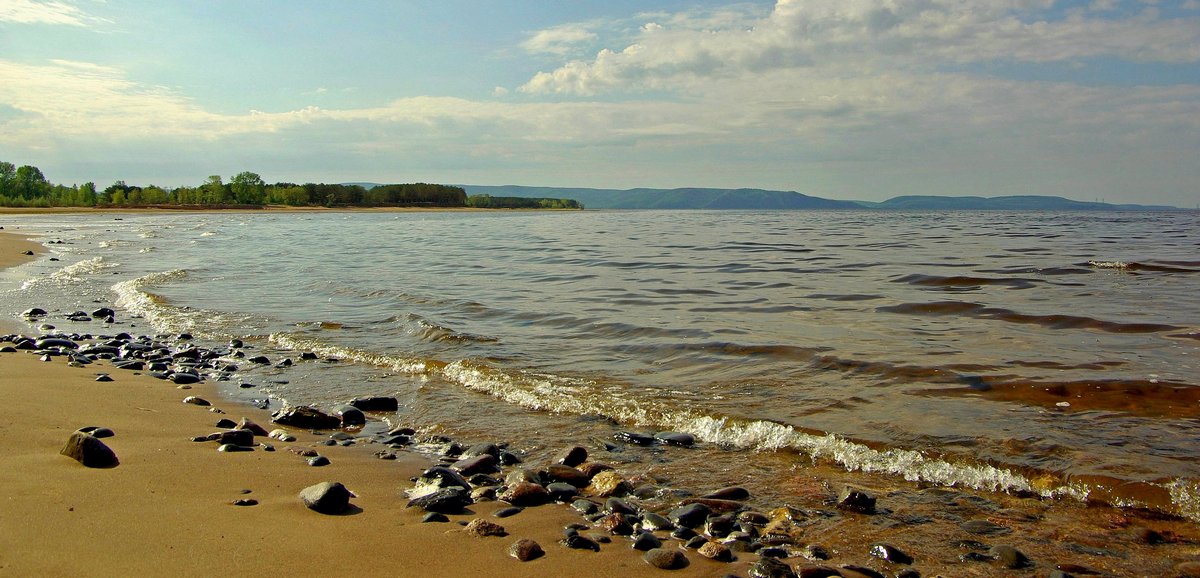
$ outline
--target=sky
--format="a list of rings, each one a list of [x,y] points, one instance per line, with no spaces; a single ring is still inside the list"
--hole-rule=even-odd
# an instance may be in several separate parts
[[[882,200],[899,195],[1058,195],[1080,200],[1200,206],[1200,0],[822,0],[647,2],[624,0],[408,0],[336,2],[305,0],[0,0],[0,160],[39,167],[51,182],[193,186],[210,176],[255,171],[268,182],[409,182],[611,188],[740,187],[790,190],[833,199]]]

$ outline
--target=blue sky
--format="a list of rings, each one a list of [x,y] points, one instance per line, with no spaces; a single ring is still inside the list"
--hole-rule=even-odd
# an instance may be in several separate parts
[[[39,166],[53,183],[195,185],[209,175],[256,171],[270,182],[425,182],[621,188],[703,186],[781,188],[829,198],[879,200],[902,194],[979,195],[1037,194],[1195,207],[1200,194],[1200,0],[781,0],[777,2],[487,1],[274,1],[0,0],[0,160]]]

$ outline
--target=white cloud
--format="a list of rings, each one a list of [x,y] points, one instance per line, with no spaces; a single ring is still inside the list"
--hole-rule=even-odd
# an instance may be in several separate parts
[[[560,55],[565,55],[575,51],[579,45],[593,41],[596,37],[595,33],[591,31],[588,25],[582,24],[568,24],[538,31],[520,45],[527,51],[533,53],[546,53]]]
[[[1073,14],[1055,21],[1039,16],[1048,2],[1008,2],[1000,0],[896,0],[885,4],[869,0],[780,0],[771,14],[761,19],[730,11],[712,14],[703,19],[684,17],[670,19],[660,27],[645,29],[622,49],[603,49],[591,60],[573,60],[547,72],[539,72],[520,89],[528,93],[572,93],[585,95],[624,90],[695,90],[698,83],[735,77],[747,70],[766,72],[833,64],[856,70],[898,69],[933,70],[944,66],[996,61],[1022,63],[1064,62],[1095,57],[1112,57],[1139,62],[1183,63],[1200,61],[1200,18],[1160,19],[1153,10],[1119,20]]]
[[[0,0],[0,22],[10,22],[24,24],[52,24],[78,26],[85,26],[93,19],[77,7],[65,2],[53,1],[21,0]]]

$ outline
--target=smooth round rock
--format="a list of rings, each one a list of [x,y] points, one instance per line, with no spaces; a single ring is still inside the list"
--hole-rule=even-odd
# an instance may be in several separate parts
[[[688,565],[688,561],[685,555],[679,550],[675,548],[655,548],[646,552],[643,556],[643,560],[648,564],[657,568],[669,570],[681,569]]]
[[[308,465],[314,467],[321,467],[329,465],[331,462],[327,457],[318,455],[319,456],[312,457],[307,460]]]
[[[566,536],[560,543],[568,548],[575,549],[582,549],[600,552],[600,546],[596,541],[581,535],[575,533]]]
[[[551,501],[551,494],[544,486],[530,482],[519,482],[509,486],[509,489],[499,495],[497,498],[512,505],[522,507],[531,507],[543,505]]]
[[[462,488],[454,487],[440,489],[425,495],[412,499],[407,503],[407,507],[419,507],[430,512],[439,512],[445,514],[456,514],[462,511],[464,507],[471,503],[470,498]]]
[[[545,553],[541,546],[535,541],[531,539],[520,539],[509,547],[508,554],[512,557],[520,561],[525,562],[536,559],[544,555]]]
[[[749,568],[748,572],[749,578],[798,578],[797,575],[789,565],[775,558],[761,558]]]
[[[687,433],[679,432],[664,431],[656,433],[654,438],[665,444],[688,447],[694,445],[695,439],[693,435]]]
[[[563,451],[563,452],[556,461],[557,463],[568,466],[573,467],[579,466],[587,461],[588,455],[587,449],[581,446],[573,446]]]
[[[1001,565],[1010,569],[1020,569],[1032,565],[1032,563],[1025,554],[1013,547],[1008,545],[999,545],[989,549],[989,554]]]
[[[649,532],[643,532],[637,536],[633,542],[632,547],[633,549],[641,551],[648,551],[653,549],[662,547],[662,541]]]
[[[913,558],[906,553],[892,545],[884,543],[872,545],[869,551],[870,555],[883,560],[897,564],[908,565],[913,563]]]
[[[115,436],[115,433],[109,428],[97,426],[86,426],[77,430],[80,432],[89,434],[98,439],[106,438]]]
[[[709,541],[697,549],[698,554],[710,559],[723,562],[731,562],[734,558],[732,552],[727,546],[718,542]]]
[[[210,402],[202,398],[194,396],[189,396],[183,399],[183,403],[206,407],[211,406]]]
[[[850,486],[845,486],[840,490],[836,505],[840,509],[865,514],[875,514],[876,498],[863,489],[857,488]]]
[[[322,482],[306,488],[299,493],[299,497],[306,507],[321,514],[334,515],[344,513],[350,508],[349,499],[354,496],[341,482]]]
[[[444,523],[449,522],[449,518],[446,515],[439,512],[429,512],[421,519],[422,523]]]

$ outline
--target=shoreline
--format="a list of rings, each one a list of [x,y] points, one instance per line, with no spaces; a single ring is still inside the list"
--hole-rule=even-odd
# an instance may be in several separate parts
[[[316,434],[290,427],[299,440],[289,445],[316,450],[332,460],[332,465],[316,468],[272,439],[277,451],[217,453],[215,443],[191,442],[189,438],[216,432],[217,419],[247,417],[270,431],[270,414],[219,396],[215,382],[203,382],[187,390],[143,374],[111,368],[106,362],[73,369],[60,357],[44,363],[26,352],[0,353],[0,401],[14,414],[0,437],[0,459],[12,504],[0,521],[0,574],[100,575],[133,573],[192,575],[226,569],[325,576],[333,564],[348,560],[404,576],[461,574],[583,576],[652,576],[664,572],[646,564],[627,538],[615,536],[597,552],[570,550],[557,543],[566,524],[587,522],[567,506],[545,505],[502,520],[491,515],[508,504],[487,501],[468,506],[475,513],[452,516],[451,524],[421,524],[422,510],[407,507],[403,492],[433,458],[401,449],[396,461],[378,460],[373,453],[385,446],[363,438],[353,447],[324,446],[334,429]],[[979,538],[993,544],[1014,543],[1033,558],[1042,574],[1060,561],[1078,562],[1108,574],[1129,575],[1129,567],[1103,551],[1114,538],[1138,556],[1155,555],[1171,560],[1142,572],[1163,575],[1177,563],[1200,558],[1200,538],[1193,524],[1156,521],[1155,516],[1081,504],[1060,504],[1004,495],[986,495],[994,504],[977,510],[946,504],[955,513],[1001,526],[1011,538]],[[829,565],[868,565],[895,575],[908,565],[881,562],[866,553],[876,542],[890,540],[912,553],[917,545],[904,541],[906,532],[924,532],[942,520],[887,526],[905,518],[888,514],[826,516],[829,486],[839,480],[863,478],[814,465],[785,474],[796,495],[796,552],[784,561],[791,567],[814,566],[798,553],[802,544],[820,541],[835,555]],[[123,462],[112,470],[90,470],[58,454],[69,433],[88,424],[115,429],[110,445]],[[346,516],[325,516],[305,510],[295,495],[304,487],[322,481],[341,481],[359,496],[351,502],[362,511]],[[1013,575],[990,560],[964,564],[955,558],[967,551],[939,544],[939,555],[916,551],[920,575]],[[709,561],[675,540],[663,540],[686,555],[691,565],[675,574],[691,576],[745,575],[760,556],[739,552],[734,563]],[[939,489],[888,480],[869,489],[885,508],[906,509],[900,495],[981,497],[987,493]],[[508,545],[526,536],[539,542],[547,555],[526,564],[506,556]],[[501,538],[466,536],[458,524],[478,517],[503,525],[510,535]],[[10,266],[35,258],[7,248],[26,234],[4,229],[0,234],[0,255],[20,255]],[[1171,542],[1163,545],[1123,543],[1143,525]],[[220,415],[180,401],[189,394],[204,397],[229,413]],[[1069,555],[1054,547],[1066,539],[1084,549]],[[229,502],[246,497],[260,501],[255,507],[236,507]],[[111,373],[116,383],[93,382],[99,371]],[[97,332],[121,331],[121,325],[107,327],[96,322]],[[842,568],[838,576],[871,575]],[[59,559],[62,551],[78,553],[69,560]],[[1090,517],[1096,525],[1081,529],[1080,523]]]
[[[357,207],[353,206],[339,207],[267,205],[260,208],[210,208],[185,206],[175,207],[0,207],[0,215],[94,214],[179,214],[198,213],[230,214],[245,213],[252,214],[275,213],[334,212],[393,213],[468,212],[526,212],[549,213],[576,212],[587,209],[495,208],[461,207]]]

